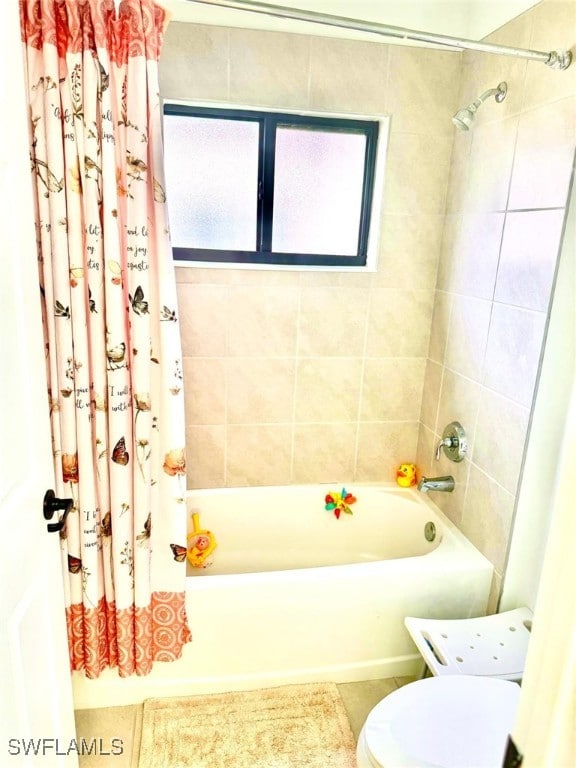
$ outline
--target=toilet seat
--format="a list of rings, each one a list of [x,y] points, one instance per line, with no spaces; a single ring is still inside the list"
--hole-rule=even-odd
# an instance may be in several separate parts
[[[370,713],[359,737],[357,755],[359,768],[458,768],[501,768],[507,739],[512,730],[520,692],[518,684],[500,679],[458,675],[427,678],[407,685],[395,691],[380,702]]]

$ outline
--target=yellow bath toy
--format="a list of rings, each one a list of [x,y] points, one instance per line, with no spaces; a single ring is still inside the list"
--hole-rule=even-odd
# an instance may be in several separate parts
[[[192,566],[198,568],[206,568],[209,564],[208,559],[217,545],[215,538],[212,532],[208,530],[200,528],[199,513],[193,513],[192,518],[194,531],[187,535],[187,559]]]
[[[416,468],[414,464],[408,463],[404,463],[399,466],[396,472],[396,480],[398,485],[402,487],[410,487],[416,485],[417,480],[416,475]]]

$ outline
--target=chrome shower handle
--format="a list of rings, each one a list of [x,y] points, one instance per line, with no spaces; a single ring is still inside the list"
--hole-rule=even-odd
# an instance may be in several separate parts
[[[441,439],[438,444],[436,449],[435,456],[436,462],[440,459],[442,448],[445,447],[449,448],[453,447],[454,438],[450,437],[446,437]]]
[[[435,456],[436,460],[440,459],[442,448],[447,458],[455,462],[459,462],[463,460],[468,450],[468,445],[465,430],[459,422],[455,421],[447,425],[443,433],[442,438],[438,444],[436,449]]]

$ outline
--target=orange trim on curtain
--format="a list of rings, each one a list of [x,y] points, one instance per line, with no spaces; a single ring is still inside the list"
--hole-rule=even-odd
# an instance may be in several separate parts
[[[119,675],[125,677],[133,674],[144,675],[150,673],[154,661],[171,662],[181,657],[183,646],[192,639],[187,627],[183,593],[153,592],[150,606],[143,608],[132,607],[118,611],[113,603],[108,603],[102,597],[96,609],[84,610],[82,604],[71,605],[66,611],[72,670],[84,670],[87,678],[95,679],[106,667],[118,667]]]
[[[102,48],[107,50],[111,61],[118,65],[125,64],[130,56],[143,56],[152,61],[158,60],[162,46],[164,33],[170,18],[169,12],[158,4],[147,0],[123,0],[117,15],[113,0],[32,0],[20,0],[20,11],[22,39],[28,46],[41,50],[44,44],[52,45],[56,48],[59,58],[63,59],[67,54]]]

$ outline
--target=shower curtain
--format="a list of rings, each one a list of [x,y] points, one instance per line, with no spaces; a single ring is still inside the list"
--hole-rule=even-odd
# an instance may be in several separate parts
[[[117,13],[113,0],[20,0],[20,13],[29,106],[32,175],[35,192],[37,240],[57,496],[73,498],[74,505],[61,535],[71,667],[94,679],[107,667],[118,667],[119,676],[147,674],[155,661],[177,659],[190,638],[184,606],[186,535],[184,418],[181,355],[175,284],[165,207],[157,65],[168,14],[153,0],[123,0]]]

